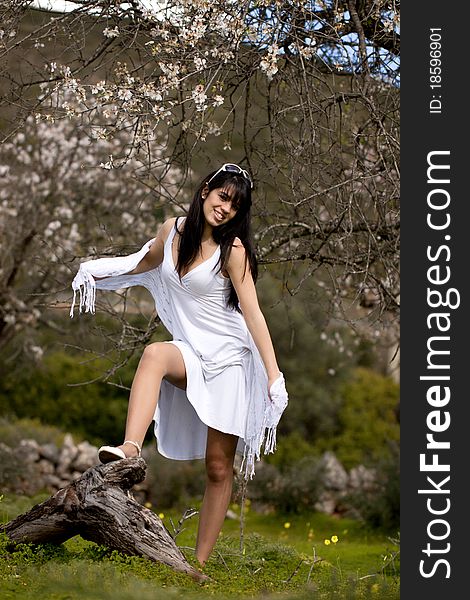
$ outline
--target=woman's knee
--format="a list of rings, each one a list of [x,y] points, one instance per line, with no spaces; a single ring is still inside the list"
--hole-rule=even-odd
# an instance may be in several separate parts
[[[233,480],[233,464],[224,457],[219,457],[215,456],[206,458],[206,471],[207,479],[212,483],[221,483]]]
[[[146,346],[143,352],[142,356],[142,360],[146,362],[151,362],[153,367],[161,367],[164,372],[166,368],[166,361],[164,349],[164,343],[160,342],[155,342]]]

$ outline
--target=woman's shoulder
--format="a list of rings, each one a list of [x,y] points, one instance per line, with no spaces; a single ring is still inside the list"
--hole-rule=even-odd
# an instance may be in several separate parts
[[[246,251],[245,247],[242,241],[239,237],[235,237],[232,243],[231,248],[230,254],[232,257],[232,255],[236,258],[244,258]]]
[[[162,230],[169,232],[179,218],[180,217],[170,217],[163,222],[162,226]]]
[[[238,265],[245,264],[246,250],[241,238],[235,237],[232,242],[228,259],[228,266],[233,268]]]
[[[157,235],[164,244],[168,236],[175,225],[180,219],[180,217],[171,217],[164,221],[160,227]]]

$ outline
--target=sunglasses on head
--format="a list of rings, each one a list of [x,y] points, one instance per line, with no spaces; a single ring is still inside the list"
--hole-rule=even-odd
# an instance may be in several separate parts
[[[232,172],[237,174],[241,174],[243,177],[249,181],[251,189],[253,189],[253,182],[248,172],[236,164],[230,163],[225,163],[222,167],[217,170],[214,174],[207,182],[208,185],[220,172]]]

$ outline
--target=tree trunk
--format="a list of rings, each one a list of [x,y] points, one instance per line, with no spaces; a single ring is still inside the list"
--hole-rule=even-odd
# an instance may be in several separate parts
[[[1,527],[13,542],[40,543],[61,543],[75,535],[130,555],[142,556],[167,565],[177,571],[184,572],[201,582],[209,578],[189,564],[158,516],[135,501],[129,492],[133,485],[142,481],[145,477],[146,463],[142,458],[128,458],[88,469],[81,477],[56,493],[47,500]]]

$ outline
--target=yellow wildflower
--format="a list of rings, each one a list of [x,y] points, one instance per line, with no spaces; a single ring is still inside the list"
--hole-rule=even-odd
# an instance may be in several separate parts
[[[338,541],[338,537],[335,535],[334,534],[331,538],[331,540],[335,545]]]
[[[291,524],[290,522],[285,522],[284,524],[284,528],[286,529],[290,528]]]
[[[329,539],[325,539],[324,542],[325,545],[330,545],[330,543],[331,543]]]
[[[160,519],[163,519],[165,515],[163,514],[165,513],[160,512],[162,513],[158,513],[160,514],[158,515]]]

